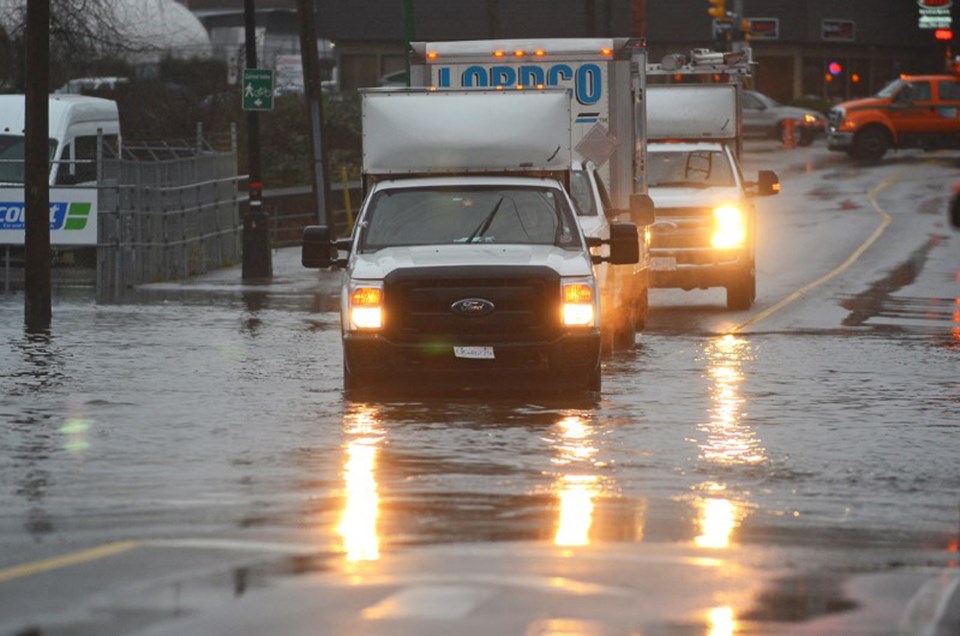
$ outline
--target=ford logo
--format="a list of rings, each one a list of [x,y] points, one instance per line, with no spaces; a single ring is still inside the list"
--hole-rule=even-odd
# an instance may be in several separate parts
[[[465,316],[471,317],[488,315],[494,311],[495,305],[490,301],[480,298],[466,298],[454,302],[451,306],[451,310],[455,313]]]

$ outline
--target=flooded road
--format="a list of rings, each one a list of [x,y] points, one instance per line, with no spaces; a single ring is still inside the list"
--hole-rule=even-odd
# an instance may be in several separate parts
[[[235,569],[299,556],[284,572],[347,571],[382,582],[432,567],[448,574],[494,562],[540,558],[539,548],[620,559],[724,559],[727,582],[691,595],[689,606],[666,604],[620,624],[593,605],[590,625],[498,624],[492,633],[703,633],[818,633],[832,633],[824,617],[857,617],[876,587],[843,587],[860,575],[903,574],[912,584],[892,594],[904,611],[890,621],[862,616],[848,624],[869,633],[909,633],[911,600],[933,573],[955,582],[960,528],[960,235],[945,225],[944,203],[957,166],[949,154],[930,164],[923,155],[859,169],[819,147],[790,152],[770,150],[750,156],[748,171],[770,166],[780,171],[785,194],[762,202],[758,303],[748,312],[726,312],[723,290],[651,292],[651,319],[635,348],[607,359],[599,402],[479,397],[350,401],[342,393],[338,318],[331,297],[338,275],[299,269],[299,253],[276,252],[274,285],[241,288],[237,271],[183,284],[150,286],[136,305],[96,306],[86,289],[58,294],[51,334],[24,335],[22,295],[0,298],[0,420],[0,634],[40,625],[43,633],[198,633],[237,633],[221,612],[213,624],[178,625],[180,597],[197,607],[220,607],[210,589],[276,586]],[[448,633],[449,623],[431,628],[359,621],[324,633]],[[465,592],[471,612],[490,620],[508,613],[478,610],[487,597]],[[226,584],[199,585],[192,600],[188,581],[232,571]],[[367,591],[357,616],[386,611]],[[848,259],[883,224],[883,229],[853,262]],[[443,559],[443,546],[474,546]],[[663,583],[675,600],[685,587]]]

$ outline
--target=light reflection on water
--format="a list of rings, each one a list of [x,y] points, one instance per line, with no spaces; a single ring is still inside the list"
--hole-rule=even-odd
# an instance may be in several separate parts
[[[710,609],[707,614],[709,630],[708,636],[732,636],[737,631],[737,624],[733,609],[727,605]]]
[[[741,386],[744,380],[743,363],[753,356],[748,340],[732,335],[726,335],[710,341],[705,351],[710,386],[709,391],[711,403],[708,421],[698,426],[698,431],[705,435],[699,442],[699,459],[703,464],[722,468],[760,465],[767,461],[767,455],[756,432],[744,420],[746,401],[741,394]],[[726,483],[708,480],[695,487],[695,505],[697,509],[697,535],[694,540],[696,546],[720,549],[729,547],[736,529],[747,514],[749,503],[741,496],[732,496]]]
[[[593,523],[594,505],[593,500],[601,491],[601,481],[594,468],[593,463],[598,451],[594,441],[592,413],[584,412],[566,415],[555,426],[556,431],[550,441],[554,455],[552,462],[559,472],[556,486],[560,507],[554,543],[561,546],[587,546],[590,541],[590,529]]]
[[[374,561],[380,558],[380,537],[378,533],[378,522],[380,501],[377,478],[377,459],[385,434],[381,426],[381,413],[375,405],[357,404],[343,418],[344,443],[343,447],[344,459],[343,470],[344,506],[337,531],[340,536],[347,562]]]

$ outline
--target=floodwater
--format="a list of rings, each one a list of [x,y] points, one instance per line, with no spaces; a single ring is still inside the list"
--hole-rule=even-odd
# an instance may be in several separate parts
[[[128,633],[127,627],[179,614],[179,604],[159,612],[156,587],[173,584],[177,600],[187,571],[234,568],[219,550],[264,550],[311,555],[277,571],[302,573],[337,564],[379,575],[487,566],[489,561],[523,562],[538,547],[579,554],[605,552],[614,564],[630,551],[637,564],[677,568],[677,553],[730,558],[713,576],[697,570],[663,588],[630,569],[654,622],[650,633],[733,634],[736,620],[787,624],[784,633],[826,633],[812,618],[848,620],[847,627],[891,634],[931,572],[955,585],[960,535],[960,290],[959,235],[940,220],[954,164],[892,160],[872,169],[848,167],[816,147],[793,155],[757,154],[752,161],[791,177],[783,195],[763,204],[758,260],[759,301],[750,312],[726,312],[721,291],[653,290],[649,323],[634,348],[605,359],[602,395],[597,400],[490,396],[345,398],[342,388],[336,273],[304,271],[295,250],[275,252],[273,284],[243,287],[237,271],[142,290],[132,304],[96,306],[91,290],[58,291],[50,334],[24,334],[22,294],[0,296],[0,507],[0,630],[84,602],[87,577],[97,573],[106,589],[122,590],[131,579],[148,590],[124,603],[95,610],[99,624],[61,633]],[[16,566],[122,542],[139,542],[125,557],[20,576]],[[830,275],[875,229],[882,218],[875,209],[889,212],[891,226],[852,268]],[[229,581],[235,592],[263,583],[244,559]],[[500,631],[475,624],[476,633],[635,633],[631,631]],[[387,623],[346,628],[337,633],[398,633]],[[350,606],[331,587],[322,589],[331,611]],[[473,546],[465,555],[435,554],[444,543]],[[601,616],[608,618],[625,605],[615,598]],[[514,616],[511,593],[506,603],[495,617]],[[755,322],[791,294],[796,301]],[[908,580],[899,588],[882,577],[898,573]],[[245,612],[272,614],[271,608],[252,603]],[[224,634],[236,623],[214,616]],[[583,614],[598,619],[596,605]],[[567,608],[576,594],[558,600]]]
[[[747,543],[851,547],[851,568],[866,560],[875,548],[908,561],[914,551],[955,551],[958,528],[960,401],[956,378],[960,334],[947,332],[868,330],[733,335],[644,333],[635,348],[605,362],[604,391],[598,403],[461,397],[350,402],[341,393],[338,319],[320,295],[252,293],[199,294],[126,306],[96,306],[81,293],[57,299],[51,335],[25,335],[21,329],[22,296],[0,301],[2,348],[0,543],[10,546],[78,539],[96,543],[129,539],[225,536],[306,535],[318,548],[359,560],[409,544],[522,540],[574,546],[607,542],[686,542],[718,548]]]

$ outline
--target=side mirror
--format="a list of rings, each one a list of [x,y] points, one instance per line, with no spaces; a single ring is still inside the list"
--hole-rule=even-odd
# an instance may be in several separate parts
[[[334,246],[331,240],[329,228],[325,226],[306,226],[303,233],[301,262],[304,267],[311,268],[325,268],[337,263],[337,259],[333,252]]]
[[[757,183],[758,187],[758,195],[765,196],[779,194],[780,190],[780,182],[776,172],[769,170],[760,170],[758,173],[758,179]]]
[[[630,218],[633,223],[640,227],[651,225],[655,222],[655,205],[651,197],[647,194],[631,194],[630,199]]]
[[[609,262],[614,265],[638,263],[640,259],[639,234],[637,226],[631,223],[611,224],[610,229],[610,251]]]

